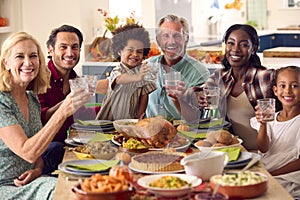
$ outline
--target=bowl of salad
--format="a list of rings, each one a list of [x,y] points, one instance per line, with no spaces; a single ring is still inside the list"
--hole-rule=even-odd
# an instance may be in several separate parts
[[[217,185],[220,185],[218,192],[227,195],[231,198],[243,198],[241,199],[252,198],[257,197],[262,195],[267,191],[268,185],[268,178],[265,174],[258,172],[245,171],[243,172],[237,172],[220,175],[215,175],[210,178],[210,185],[213,191]]]
[[[153,193],[160,196],[167,197],[177,197],[185,195],[190,192],[194,188],[198,186],[202,183],[202,181],[199,177],[183,174],[156,174],[152,175],[148,175],[138,179],[138,184],[143,187],[150,190]]]

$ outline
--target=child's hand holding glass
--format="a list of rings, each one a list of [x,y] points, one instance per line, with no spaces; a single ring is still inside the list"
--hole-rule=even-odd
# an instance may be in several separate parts
[[[147,67],[147,72],[144,77],[144,80],[147,81],[156,81],[159,67],[159,63],[157,63],[145,62],[144,64],[143,62],[143,66],[145,64]]]

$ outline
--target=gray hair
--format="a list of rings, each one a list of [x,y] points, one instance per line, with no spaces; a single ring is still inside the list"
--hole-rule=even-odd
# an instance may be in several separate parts
[[[189,36],[189,26],[188,22],[184,17],[180,17],[173,14],[169,14],[165,16],[160,19],[158,23],[158,27],[159,27],[165,22],[171,21],[172,22],[180,22],[183,28],[183,31],[185,35]]]

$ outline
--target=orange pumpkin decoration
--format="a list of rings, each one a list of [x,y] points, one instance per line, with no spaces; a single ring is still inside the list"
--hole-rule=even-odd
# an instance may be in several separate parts
[[[159,48],[156,43],[152,42],[150,44],[150,50],[148,55],[147,58],[152,57],[150,56],[160,55],[161,53],[159,49]]]
[[[7,26],[7,22],[6,18],[2,17],[0,17],[0,27],[5,26]]]

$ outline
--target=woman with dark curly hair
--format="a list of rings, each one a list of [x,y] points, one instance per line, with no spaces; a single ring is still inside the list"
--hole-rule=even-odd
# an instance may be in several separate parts
[[[257,150],[256,137],[257,139],[257,132],[250,125],[250,118],[255,116],[255,108],[257,99],[269,97],[275,97],[272,91],[271,83],[274,77],[274,69],[267,69],[261,65],[257,52],[259,45],[259,38],[255,28],[246,24],[235,24],[227,29],[223,39],[225,43],[225,55],[222,61],[223,68],[215,71],[206,82],[205,85],[220,87],[220,103],[219,109],[222,116],[226,117],[231,122],[233,134],[238,135],[243,141],[243,145],[249,150]],[[206,102],[202,95],[199,99],[199,106],[201,107],[205,106]]]
[[[98,119],[114,120],[128,118],[139,118],[143,117],[148,103],[148,95],[157,88],[154,83],[143,81],[144,77],[149,70],[149,67],[145,64],[147,63],[141,64],[148,54],[150,49],[150,43],[149,34],[142,25],[134,24],[127,24],[120,27],[115,30],[112,40],[112,50],[115,58],[120,61],[120,65],[116,66],[112,71],[109,78],[109,87],[106,95],[103,100],[103,104],[100,111],[97,116]]]

